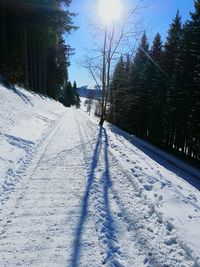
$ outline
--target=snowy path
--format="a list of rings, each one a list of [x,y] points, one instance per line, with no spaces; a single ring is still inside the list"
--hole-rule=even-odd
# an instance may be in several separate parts
[[[156,187],[161,184],[162,190],[171,186],[170,181],[166,179],[166,171],[155,162],[145,158],[144,154],[121,137],[106,128],[100,129],[91,121],[83,111],[68,109],[42,141],[31,161],[27,174],[11,193],[6,203],[2,206],[0,224],[0,266],[6,266],[77,267],[98,267],[102,266],[129,267],[137,266],[166,267],[178,266],[182,267],[199,266],[198,255],[191,250],[181,237],[183,232],[176,230],[176,221],[172,222],[163,212],[162,208],[164,204],[165,194],[155,193]],[[181,201],[186,198],[191,206],[195,208],[194,214],[200,214],[199,192],[192,189],[186,185]],[[180,197],[179,182],[170,191]],[[199,223],[192,214],[189,222]],[[187,199],[188,195],[191,195],[191,200]],[[180,185],[184,187],[184,182]]]

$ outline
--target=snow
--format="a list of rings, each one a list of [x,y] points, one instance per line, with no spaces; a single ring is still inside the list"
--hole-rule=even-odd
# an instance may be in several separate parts
[[[0,86],[0,170],[0,266],[47,266],[51,267],[62,266],[74,267],[79,266],[113,266],[117,267],[144,266],[152,267],[161,266],[178,266],[183,267],[200,266],[200,194],[198,189],[200,182],[188,173],[185,168],[181,170],[157,154],[152,146],[150,150],[145,144],[108,123],[102,129],[98,127],[98,120],[93,116],[89,117],[83,109],[65,108],[60,104],[48,98],[42,97],[19,88],[15,92]],[[188,179],[196,182],[197,188],[188,183]]]

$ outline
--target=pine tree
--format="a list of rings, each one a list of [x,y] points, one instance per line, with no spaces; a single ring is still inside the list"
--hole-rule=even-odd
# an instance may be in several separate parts
[[[177,99],[179,95],[178,89],[181,89],[181,64],[180,60],[182,52],[182,44],[183,32],[182,28],[181,17],[178,10],[177,13],[169,28],[167,39],[164,48],[164,68],[167,74],[166,79],[165,87],[166,93],[166,104],[164,108],[164,130],[165,128],[164,137],[167,146],[174,148],[174,144],[176,137],[177,121],[176,117],[179,112],[177,109]]]
[[[77,86],[76,81],[74,81],[72,89],[73,89],[73,101],[72,105],[75,105],[77,107],[75,108],[80,108],[80,104],[81,100],[80,102],[80,97],[77,91]]]
[[[143,36],[142,36],[140,44],[135,56],[132,69],[132,77],[133,93],[132,91],[133,99],[133,108],[132,112],[133,120],[133,128],[135,132],[135,134],[139,135],[144,138],[148,135],[147,131],[148,115],[147,105],[148,101],[148,95],[150,76],[149,67],[150,67],[148,55],[149,55],[149,45],[147,39],[146,33],[144,32]]]
[[[110,96],[110,104],[109,115],[109,119],[118,125],[120,124],[121,118],[121,109],[123,105],[121,102],[120,95],[123,92],[125,79],[126,79],[125,74],[125,65],[123,57],[121,56],[118,62],[115,67],[111,83]]]
[[[67,80],[66,73],[66,69],[68,65],[68,57],[70,53],[70,47],[66,45],[62,36],[66,32],[70,33],[75,27],[73,26],[72,17],[68,10],[64,10],[60,7],[65,4],[68,7],[71,2],[70,0],[29,0],[17,0],[13,1],[7,0],[0,0],[0,39],[2,40],[0,43],[0,72],[10,83],[20,85],[36,92],[46,94],[56,99],[59,97],[61,87],[63,87]]]
[[[113,122],[123,129],[142,138],[144,138],[159,146],[197,163],[199,166],[200,154],[200,92],[199,88],[200,80],[200,4],[200,0],[195,0],[195,11],[191,14],[191,18],[182,27],[181,17],[178,11],[169,28],[167,39],[163,46],[159,32],[155,37],[150,50],[145,32],[143,35],[137,51],[133,59],[121,57],[114,70],[112,84],[113,96],[111,96],[111,110],[114,116],[109,118]]]
[[[182,28],[181,17],[179,13],[179,11],[177,11],[177,13],[170,26],[168,33],[167,39],[165,45],[165,51],[164,55],[165,69],[167,72],[170,78],[173,79],[175,74],[175,70],[177,66],[178,62],[178,56],[180,53],[180,49],[182,37]]]
[[[166,78],[163,72],[163,46],[160,34],[158,32],[153,41],[153,42],[152,46],[150,50],[150,58],[151,60],[149,68],[150,74],[150,80],[148,94],[149,94],[148,101],[148,107],[147,105],[148,111],[148,138],[153,141],[161,144],[162,142],[163,130],[163,108],[165,100],[165,96],[163,88],[163,84]]]
[[[64,103],[63,103],[66,107],[70,107],[72,103],[72,86],[70,81],[68,82],[67,83],[64,89]]]
[[[73,87],[70,81],[68,81],[65,86],[63,92],[63,97],[61,97],[60,101],[67,107],[76,106],[76,108],[80,108],[80,99],[79,95],[77,91],[77,85],[75,81],[74,80]]]
[[[200,26],[200,1],[196,0],[194,3],[195,11],[192,13],[190,13],[191,19],[186,23],[184,28],[185,40],[185,74],[184,78],[187,85],[187,92],[188,116],[187,139],[187,145],[186,145],[189,155],[200,159],[200,116],[199,118],[200,110],[200,92],[199,88],[200,82]]]

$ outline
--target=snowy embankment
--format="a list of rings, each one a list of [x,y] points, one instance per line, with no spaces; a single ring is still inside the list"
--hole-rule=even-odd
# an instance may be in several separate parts
[[[186,173],[195,178],[197,178],[192,181],[191,181],[194,185],[199,186],[200,182],[200,171],[192,166],[185,163],[181,160],[177,159],[175,156],[171,155],[170,154],[159,149],[145,141],[140,139],[136,137],[133,137],[129,139],[132,143],[141,148],[145,152],[149,154],[150,153],[152,157],[156,157],[157,160],[161,159],[160,160],[160,162],[164,164],[165,163],[161,161],[163,160],[168,162],[168,168],[170,163],[171,165],[171,169],[172,167],[174,171],[176,167],[177,168],[179,172]]]
[[[16,93],[0,86],[0,105],[1,109],[0,120],[0,166],[1,170],[0,177],[1,188],[0,195],[0,260],[1,266],[64,267],[98,267],[102,266],[125,267],[143,266],[154,267],[194,267],[200,266],[200,229],[200,192],[184,180],[192,178],[187,174],[172,170],[171,166],[152,157],[149,151],[143,152],[136,143],[132,142],[131,137],[110,124],[106,123],[105,127],[100,130],[96,118],[88,116],[84,110],[78,110],[71,108],[66,109],[60,104],[47,98],[43,98],[20,89]]]

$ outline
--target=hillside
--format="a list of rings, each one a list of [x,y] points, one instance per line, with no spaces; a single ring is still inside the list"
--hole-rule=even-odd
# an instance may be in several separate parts
[[[0,170],[0,258],[1,266],[47,266],[51,267],[102,266],[128,267],[137,266],[189,267],[200,266],[200,232],[199,228],[200,220],[200,197],[198,180],[183,170],[171,167],[172,163],[161,161],[152,156],[152,151],[148,154],[148,146],[142,151],[138,143],[111,124],[106,123],[104,128],[99,128],[95,117],[90,118],[83,109],[65,108],[57,102],[48,98],[18,88],[14,91],[0,85]],[[197,189],[190,184],[185,180],[195,180]]]

